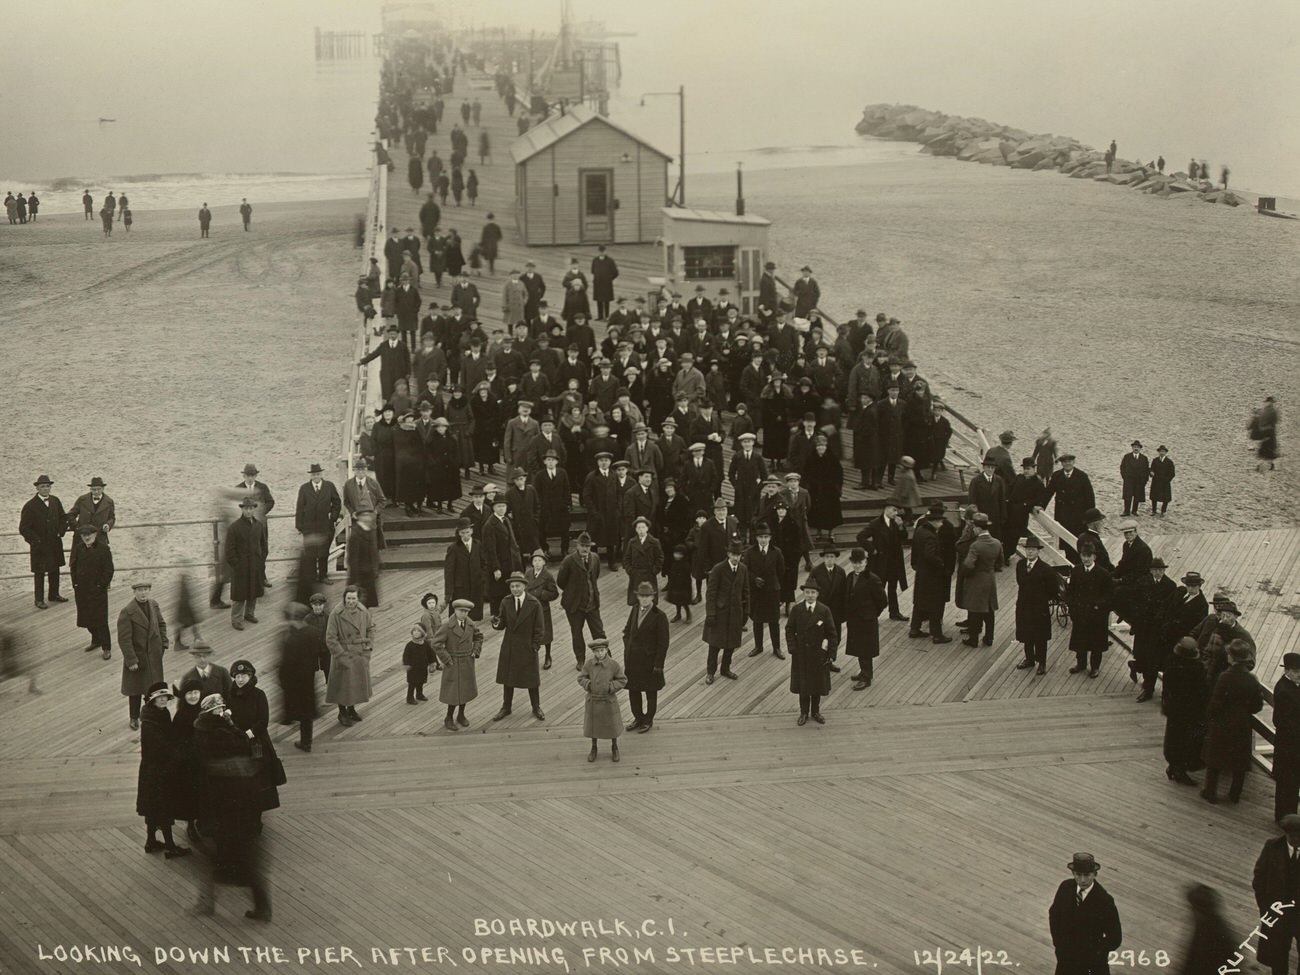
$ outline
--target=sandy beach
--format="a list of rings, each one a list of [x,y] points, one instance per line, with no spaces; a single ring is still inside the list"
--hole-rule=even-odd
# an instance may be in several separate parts
[[[130,235],[118,223],[107,241],[98,222],[62,214],[0,231],[0,280],[7,282],[0,320],[8,342],[0,370],[0,424],[8,432],[3,491],[14,532],[19,507],[43,471],[55,480],[54,492],[69,507],[92,475],[105,477],[121,523],[209,518],[211,486],[235,484],[244,463],[255,462],[286,511],[312,460],[331,465],[337,452],[356,317],[351,296],[361,259],[351,240],[355,215],[365,209],[365,200],[255,205],[252,232],[243,233],[235,207],[215,207],[210,239],[200,239],[196,210],[137,211]],[[187,529],[120,531],[113,539],[119,566],[210,558],[210,534],[204,525]],[[271,531],[273,554],[286,554],[293,539],[292,522],[280,522]],[[26,573],[26,555],[0,560],[0,576]],[[0,545],[4,552],[25,551],[22,540],[8,537]]]

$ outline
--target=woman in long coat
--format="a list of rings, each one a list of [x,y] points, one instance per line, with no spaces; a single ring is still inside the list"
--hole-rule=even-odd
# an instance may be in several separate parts
[[[933,463],[933,438],[934,418],[928,388],[923,381],[918,380],[914,385],[914,389],[904,402],[903,417],[903,439],[905,452],[915,459],[918,479],[923,479],[921,473]]]
[[[459,445],[449,432],[450,424],[446,417],[439,417],[434,420],[434,431],[426,445],[428,498],[437,511],[445,504],[447,513],[451,511],[452,503],[460,498],[462,492],[460,469],[457,463]]]
[[[1253,737],[1251,717],[1263,708],[1262,689],[1253,674],[1254,660],[1252,649],[1243,641],[1234,641],[1229,647],[1230,668],[1219,676],[1212,690],[1206,712],[1207,721],[1203,755],[1207,770],[1202,796],[1212,802],[1217,802],[1217,785],[1220,772],[1225,771],[1233,774],[1228,797],[1231,803],[1239,802],[1246,772],[1252,763]]]
[[[452,616],[439,627],[433,638],[432,647],[442,671],[439,700],[448,707],[444,725],[450,732],[469,725],[464,706],[478,697],[475,662],[481,654],[482,634],[468,619],[469,611],[475,606],[470,600],[459,599],[452,602]]]
[[[269,704],[265,693],[258,687],[255,669],[251,662],[239,659],[231,666],[231,674],[234,685],[227,702],[232,723],[254,743],[253,754],[256,759],[260,751],[259,774],[262,812],[280,807],[277,787],[272,770],[280,764],[269,731]]]
[[[199,816],[199,795],[201,770],[194,738],[194,724],[200,712],[200,704],[203,694],[202,682],[196,678],[189,678],[182,682],[178,690],[177,707],[170,726],[171,733],[178,749],[177,763],[173,770],[174,817],[188,822],[187,833],[196,842],[199,837],[195,823]]]
[[[693,515],[685,498],[678,494],[675,477],[666,476],[661,484],[662,498],[657,515],[657,536],[661,541],[661,546],[665,554],[664,574],[666,574],[670,554],[676,546],[684,543],[693,523]]]
[[[172,698],[166,683],[160,681],[150,686],[141,716],[141,759],[138,773],[136,811],[145,820],[147,831],[146,853],[164,850],[167,859],[188,854],[190,850],[175,845],[172,830],[177,803],[175,799],[176,771],[180,761],[180,746],[171,729],[172,716],[168,706]],[[156,839],[160,830],[164,841]]]
[[[461,238],[453,228],[446,237],[445,257],[446,273],[453,278],[458,278],[465,265],[465,260]],[[442,198],[445,205],[445,190]]]
[[[611,739],[611,759],[616,762],[620,761],[617,739],[624,729],[621,707],[617,695],[629,683],[623,668],[609,653],[608,640],[602,636],[588,642],[589,651],[577,680],[586,693],[583,734],[593,741],[587,760],[594,763],[597,755],[597,741],[602,738]]]
[[[492,395],[490,385],[484,380],[478,384],[474,396],[470,402],[473,424],[472,442],[473,446],[473,461],[479,465],[481,473],[490,473],[493,465],[500,461],[500,446],[504,424],[502,419],[500,402]]]
[[[375,424],[372,434],[375,452],[375,469],[376,477],[386,497],[395,499],[397,490],[396,473],[395,433],[397,428],[395,411],[391,405],[385,404],[382,411],[382,418]]]
[[[448,403],[446,416],[450,425],[450,434],[457,444],[457,467],[463,470],[466,477],[470,475],[474,461],[474,454],[472,438],[475,428],[470,402],[459,388],[454,391]]]
[[[551,603],[559,598],[559,590],[554,577],[547,566],[547,557],[545,552],[539,549],[532,553],[529,566],[525,573],[525,591],[536,598],[542,606],[544,637],[542,643],[545,650],[543,669],[549,669],[552,665],[551,647],[554,633]]]
[[[781,552],[784,559],[784,572],[781,582],[780,600],[786,605],[787,614],[795,596],[795,589],[799,564],[804,550],[803,543],[803,533],[796,519],[790,515],[787,502],[782,499],[777,502],[770,520],[774,544]]]
[[[356,704],[368,702],[371,695],[370,660],[373,649],[374,624],[369,610],[361,604],[357,587],[349,585],[345,590],[343,600],[330,614],[326,627],[326,642],[332,657],[325,702],[338,706],[340,723],[349,726],[360,717],[356,712]]]
[[[1195,640],[1184,636],[1178,641],[1164,668],[1161,710],[1166,717],[1163,750],[1167,763],[1166,775],[1169,779],[1185,784],[1196,785],[1187,773],[1203,767],[1202,756],[1205,728],[1205,714],[1208,697],[1208,686],[1204,668],[1200,661]]]
[[[843,487],[843,470],[840,458],[829,450],[827,438],[819,433],[815,441],[814,452],[805,460],[802,483],[808,486],[811,501],[808,517],[809,525],[827,538],[843,521],[841,498]]]
[[[1171,483],[1175,476],[1175,464],[1167,455],[1167,450],[1162,444],[1157,450],[1158,456],[1151,461],[1150,468],[1151,481],[1150,488],[1151,513],[1156,514],[1156,507],[1158,503],[1162,504],[1161,513],[1167,511],[1168,504],[1172,499]]]
[[[394,445],[396,464],[396,491],[395,500],[403,504],[408,515],[418,514],[425,494],[426,481],[424,445],[412,416],[408,413],[401,418],[394,434]]]

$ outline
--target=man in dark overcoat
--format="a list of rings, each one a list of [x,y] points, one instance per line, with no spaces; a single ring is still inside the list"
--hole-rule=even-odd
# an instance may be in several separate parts
[[[77,626],[86,629],[90,635],[91,642],[85,652],[102,649],[103,660],[111,658],[112,640],[108,620],[108,590],[114,574],[114,565],[111,550],[94,524],[87,522],[78,529],[70,557],[70,576],[76,602]]]
[[[1098,566],[1108,574],[1113,573],[1114,567],[1100,532],[1106,518],[1098,508],[1090,508],[1083,515],[1084,528],[1076,535],[1076,550],[1086,546],[1093,547]]]
[[[1002,478],[997,475],[997,458],[991,454],[984,456],[981,474],[972,479],[968,492],[970,502],[989,518],[989,530],[995,539],[1003,538],[1002,529],[1005,523],[1007,510],[1006,485]]]
[[[1264,845],[1255,863],[1252,886],[1260,917],[1281,918],[1257,940],[1256,957],[1258,962],[1269,967],[1273,975],[1288,975],[1293,940],[1300,946],[1300,894],[1300,816],[1293,813],[1283,817],[1280,823],[1285,835],[1270,839]],[[1273,904],[1292,905],[1283,910],[1273,911]]]
[[[702,527],[698,534],[697,543],[698,554],[702,564],[710,569],[725,560],[731,543],[740,540],[740,527],[734,516],[729,515],[725,500],[718,498],[710,505],[705,505],[705,510],[712,510],[712,516]]]
[[[363,366],[376,358],[380,358],[380,374],[381,396],[386,403],[392,396],[397,380],[407,378],[411,373],[411,362],[410,351],[406,343],[400,340],[398,323],[393,322],[386,328],[386,340],[376,346],[357,363]]]
[[[105,544],[109,543],[109,534],[115,525],[115,501],[104,492],[106,485],[102,477],[94,476],[88,484],[90,490],[77,498],[72,507],[68,512],[68,528],[75,530],[86,524],[92,524],[98,528]]]
[[[1136,682],[1140,673],[1142,680],[1142,688],[1137,700],[1140,704],[1153,698],[1157,677],[1171,646],[1163,643],[1165,610],[1177,599],[1177,585],[1164,574],[1167,567],[1162,557],[1152,557],[1146,580],[1135,586],[1131,604],[1134,608],[1132,627],[1134,659],[1129,663],[1131,679]]]
[[[619,277],[619,269],[614,259],[605,253],[605,246],[601,245],[591,263],[592,289],[592,296],[597,305],[596,319],[607,320],[611,303],[614,299],[614,281]]]
[[[46,610],[46,584],[48,579],[49,600],[53,602],[68,602],[59,594],[60,568],[66,564],[62,538],[68,528],[66,512],[59,498],[51,494],[52,481],[47,474],[41,474],[34,483],[37,493],[24,504],[20,515],[19,532],[30,548],[29,565],[34,578],[35,607]]]
[[[509,576],[522,570],[521,552],[513,527],[507,517],[508,503],[504,493],[493,498],[492,507],[493,514],[484,524],[482,530],[482,556],[488,589],[488,605],[495,608],[507,592]]]
[[[643,581],[657,586],[657,580],[664,563],[664,554],[660,542],[649,534],[651,524],[650,517],[638,516],[634,521],[632,536],[625,544],[624,559],[624,567],[628,580],[627,605],[636,605],[636,586]]]
[[[1072,570],[1066,593],[1071,619],[1071,632],[1069,649],[1076,653],[1076,665],[1070,669],[1070,673],[1080,673],[1087,669],[1090,678],[1097,678],[1102,657],[1109,644],[1109,619],[1113,584],[1110,574],[1097,565],[1094,548],[1086,545],[1079,549],[1080,564]]]
[[[270,585],[267,579],[265,565],[269,549],[268,518],[276,503],[275,499],[267,484],[257,479],[259,472],[255,464],[249,463],[242,468],[243,480],[235,487],[244,492],[245,498],[251,498],[258,503],[254,511],[254,517],[261,534],[262,553],[261,560],[261,577],[263,588],[269,589]]]
[[[546,285],[540,274],[537,273],[535,262],[530,261],[526,263],[526,268],[520,279],[527,291],[527,300],[525,306],[525,318],[531,321],[539,316],[539,304],[546,293]]]
[[[527,482],[528,475],[522,467],[516,467],[513,472],[512,484],[505,494],[511,523],[522,555],[522,551],[535,552],[540,546],[540,499],[536,488]]]
[[[1005,562],[1001,544],[990,532],[991,520],[984,512],[976,512],[971,521],[977,532],[960,567],[965,579],[963,590],[969,623],[964,646],[976,647],[983,631],[983,646],[992,646],[996,611],[998,607],[996,573]]]
[[[1006,516],[1001,537],[1005,553],[1009,556],[1015,552],[1020,539],[1029,535],[1029,519],[1032,512],[1046,503],[1047,486],[1045,481],[1039,477],[1032,456],[1021,461],[1021,473],[1014,479],[1007,493]]]
[[[1122,929],[1115,902],[1111,896],[1095,879],[1101,866],[1090,853],[1076,853],[1068,866],[1073,876],[1059,885],[1049,912],[1049,924],[1057,961],[1056,975],[1109,975],[1108,954],[1122,944]]]
[[[481,543],[474,538],[474,528],[470,519],[462,517],[457,523],[456,538],[447,548],[444,565],[444,606],[450,606],[455,599],[466,599],[473,603],[470,618],[476,621],[482,621],[483,605],[486,595],[486,578],[483,564]]]
[[[791,661],[790,692],[799,696],[800,714],[797,723],[802,727],[810,717],[817,723],[824,724],[825,720],[820,711],[820,698],[830,693],[830,663],[838,643],[834,620],[828,607],[818,601],[819,589],[817,582],[809,578],[802,584],[803,601],[791,608],[786,625],[786,639]]]
[[[739,648],[751,609],[751,586],[748,569],[741,561],[744,550],[743,543],[734,539],[729,542],[726,557],[709,570],[705,621],[702,633],[708,649],[706,684],[714,683],[721,653],[721,675],[732,680],[739,679],[730,668],[734,651]]]
[[[795,281],[790,289],[795,301],[794,315],[799,318],[809,318],[812,312],[819,307],[821,294],[819,284],[813,276],[811,267],[805,266],[801,269],[801,277]]]
[[[1209,615],[1209,604],[1202,591],[1204,580],[1199,572],[1193,570],[1185,573],[1179,586],[1166,604],[1162,617],[1162,641],[1166,655],[1181,637],[1190,635]]]
[[[1119,526],[1124,538],[1120,559],[1112,571],[1115,588],[1114,608],[1118,619],[1133,623],[1140,601],[1140,589],[1148,581],[1153,554],[1149,546],[1139,535],[1137,521],[1130,518],[1121,521]]]
[[[323,478],[323,469],[319,463],[313,463],[309,470],[309,481],[301,485],[297,496],[295,516],[295,528],[302,536],[302,544],[311,559],[311,563],[316,575],[316,581],[327,582],[330,546],[335,534],[335,526],[342,509],[342,500],[335,485]]]
[[[735,516],[747,538],[754,538],[754,525],[758,511],[761,486],[767,475],[767,468],[763,458],[755,448],[756,435],[752,432],[745,432],[738,437],[740,449],[733,454],[728,476],[734,490]]]
[[[845,578],[844,621],[844,648],[846,655],[856,657],[859,662],[859,672],[853,675],[853,690],[862,690],[871,686],[874,675],[874,659],[880,654],[878,619],[888,606],[888,600],[882,581],[867,569],[867,552],[859,546],[851,550],[849,558],[849,570]]]
[[[620,497],[617,480],[611,469],[612,454],[607,451],[600,451],[595,454],[596,469],[588,474],[583,484],[581,498],[588,520],[588,530],[598,550],[605,555],[607,567],[614,569],[620,547],[619,528],[619,507]]]
[[[539,531],[541,548],[549,554],[549,539],[559,536],[561,556],[568,553],[570,542],[571,486],[567,471],[560,466],[557,451],[547,451],[543,458],[543,468],[535,478],[533,486],[538,494],[539,506]]]
[[[151,598],[151,583],[140,580],[132,585],[134,599],[120,611],[117,623],[119,647],[123,656],[121,694],[128,697],[130,725],[131,730],[138,730],[143,695],[150,686],[165,679],[163,669],[163,655],[167,645],[166,625],[158,603]]]
[[[1051,638],[1051,602],[1058,597],[1061,587],[1060,575],[1041,558],[1041,542],[1035,535],[1029,535],[1024,544],[1026,557],[1016,565],[1017,597],[1015,612],[1015,639],[1024,645],[1025,658],[1016,668],[1024,670],[1037,666],[1037,675],[1046,674],[1047,645]]]
[[[1123,512],[1125,516],[1137,514],[1146,498],[1146,485],[1150,477],[1150,463],[1143,451],[1143,445],[1138,439],[1131,442],[1131,450],[1122,457],[1120,464],[1124,508]]]
[[[899,608],[898,591],[908,589],[905,559],[902,544],[904,533],[897,505],[887,502],[881,516],[872,520],[859,534],[857,539],[869,555],[869,570],[879,578],[886,587],[889,606],[889,620],[906,621]]]
[[[624,561],[626,566],[626,545],[635,533],[634,526],[637,521],[643,518],[651,523],[656,513],[656,498],[652,489],[653,471],[646,468],[636,470],[636,482],[623,491],[620,501],[620,521],[625,537]]]
[[[655,603],[657,593],[655,584],[644,582],[638,585],[636,592],[637,606],[631,610],[623,632],[624,648],[624,668],[633,720],[624,730],[645,733],[652,729],[657,707],[657,695],[665,683],[663,674],[669,642],[669,624],[666,615]]]
[[[930,506],[924,519],[917,523],[912,540],[911,561],[915,576],[912,617],[908,635],[912,638],[920,638],[929,635],[934,644],[949,644],[952,639],[943,633],[944,608],[950,596],[951,575],[944,558],[938,532],[939,524],[946,517],[943,502],[936,502]],[[891,615],[896,605],[896,594],[890,590]],[[922,623],[929,623],[928,635],[922,628]],[[886,545],[892,540],[887,537],[883,541]]]
[[[238,630],[244,629],[245,621],[256,623],[256,601],[263,594],[262,569],[267,555],[261,529],[255,517],[259,502],[254,497],[245,497],[240,503],[241,517],[230,526],[226,534],[224,559],[230,583],[231,617],[232,626]]]
[[[586,647],[583,630],[585,624],[593,638],[604,637],[605,633],[600,612],[600,595],[597,583],[600,571],[599,560],[592,552],[592,538],[587,532],[582,532],[575,541],[574,551],[564,557],[555,580],[562,592],[560,601],[570,625],[576,669],[580,671],[585,660]]]
[[[755,528],[756,543],[745,552],[743,559],[748,569],[751,589],[750,616],[754,629],[755,648],[748,653],[751,658],[764,654],[764,626],[769,631],[774,655],[779,659],[786,658],[781,648],[780,628],[781,586],[785,571],[784,556],[780,549],[771,544],[772,529],[768,523],[760,522]]]
[[[891,381],[886,387],[886,397],[875,404],[874,409],[878,421],[876,461],[877,466],[872,479],[874,484],[880,486],[883,477],[891,485],[895,484],[895,469],[903,455],[903,427],[902,423],[904,407],[899,397],[899,384]]]
[[[700,510],[709,511],[713,501],[712,486],[717,476],[713,462],[705,457],[706,446],[704,442],[698,441],[689,445],[689,456],[680,475],[682,491],[692,512]]]
[[[819,584],[819,602],[829,609],[834,619],[838,641],[842,641],[845,604],[845,594],[846,574],[844,569],[837,564],[838,550],[832,545],[825,545],[820,553],[821,560],[812,570],[809,577]],[[833,674],[839,672],[840,668],[832,662],[830,670]],[[837,654],[833,653],[832,661]]]
[[[1296,813],[1300,788],[1300,653],[1288,652],[1283,657],[1281,666],[1284,670],[1283,676],[1276,682],[1273,691],[1273,723],[1275,730],[1273,765],[1273,775],[1275,782],[1275,820],[1279,822],[1287,815]]]
[[[375,511],[362,508],[355,513],[353,527],[348,536],[346,555],[348,585],[358,587],[361,605],[369,609],[379,605],[377,580],[381,567]]]
[[[1064,528],[1077,536],[1085,528],[1084,513],[1096,505],[1095,495],[1088,475],[1075,467],[1075,455],[1066,453],[1060,456],[1061,469],[1052,474],[1047,484],[1047,495],[1043,502],[1044,506],[1055,498],[1054,518]],[[1062,542],[1061,547],[1071,561],[1077,565],[1079,560],[1075,549]]]
[[[778,307],[779,300],[778,287],[775,272],[778,266],[773,262],[769,261],[765,263],[763,273],[760,279],[759,296],[759,304],[774,312]]]
[[[544,627],[541,603],[533,596],[525,592],[526,580],[522,573],[514,570],[507,579],[509,591],[494,608],[493,628],[503,630],[503,640],[499,652],[496,682],[503,686],[503,703],[494,720],[500,720],[511,714],[514,688],[518,687],[527,688],[534,717],[543,722],[545,717],[540,705],[540,673],[537,656],[538,650],[544,642]]]

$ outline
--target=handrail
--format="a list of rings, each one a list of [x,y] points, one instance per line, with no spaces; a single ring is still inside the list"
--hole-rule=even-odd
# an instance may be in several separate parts
[[[823,309],[819,307],[814,309],[818,314],[818,316],[828,322],[834,327],[838,328],[840,324]],[[793,293],[793,287],[779,276],[773,275],[774,280],[780,285],[785,288],[787,292]]]
[[[1039,508],[1030,513],[1030,525],[1036,525],[1041,530],[1040,535],[1045,534],[1050,538],[1062,541],[1072,548],[1077,547],[1077,536],[1061,525]],[[1108,626],[1108,632],[1111,639],[1133,656],[1133,648],[1128,635],[1112,626]]]

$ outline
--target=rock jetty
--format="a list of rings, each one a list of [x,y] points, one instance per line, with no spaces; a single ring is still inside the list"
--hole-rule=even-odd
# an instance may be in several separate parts
[[[1030,170],[1054,170],[1071,177],[1126,186],[1161,198],[1191,193],[1205,202],[1239,206],[1245,200],[1205,179],[1191,179],[1186,172],[1159,173],[1154,165],[1118,158],[1108,169],[1104,152],[1064,136],[1031,133],[978,118],[954,116],[909,105],[874,104],[866,107],[855,129],[860,134],[888,140],[920,143],[922,152],[938,156],[950,156],[965,161]]]

